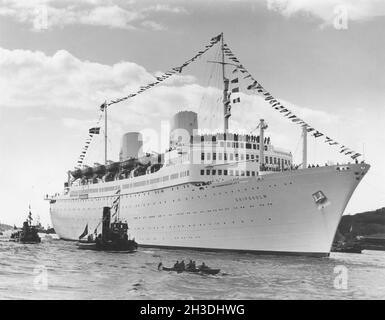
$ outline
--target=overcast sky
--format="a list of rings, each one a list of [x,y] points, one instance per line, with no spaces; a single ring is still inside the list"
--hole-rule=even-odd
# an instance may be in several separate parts
[[[121,97],[154,80],[154,76],[181,64],[203,48],[214,35],[224,32],[225,40],[244,66],[277,98],[283,101],[307,122],[336,140],[365,155],[365,160],[373,166],[352,197],[345,215],[385,206],[385,135],[385,0],[233,0],[213,1],[57,0],[0,0],[0,166],[1,222],[20,225],[27,213],[29,204],[44,224],[50,223],[48,204],[42,200],[44,195],[61,191],[67,170],[73,169],[89,129],[98,117],[98,107],[105,100]],[[110,107],[110,159],[117,161],[121,136],[124,132],[152,128],[159,130],[161,120],[167,120],[178,110],[192,110],[200,113],[200,125],[212,128],[220,123],[218,82],[215,77],[207,81],[215,67],[206,61],[215,58],[219,48],[215,47],[180,75],[141,95]],[[245,91],[241,96],[241,103],[233,106],[230,128],[254,129],[262,116],[270,124],[267,132],[275,146],[292,150],[297,163],[301,162],[300,128],[272,110],[262,99]],[[324,144],[324,138],[309,138],[309,163],[317,163],[350,161],[335,149]],[[91,146],[86,162],[102,161],[103,150],[99,138]]]

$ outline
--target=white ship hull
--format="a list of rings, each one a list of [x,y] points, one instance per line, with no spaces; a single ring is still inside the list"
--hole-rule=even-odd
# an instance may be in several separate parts
[[[330,166],[265,174],[257,177],[240,177],[199,187],[192,182],[193,178],[174,186],[161,186],[137,192],[125,192],[122,187],[120,202],[120,218],[128,222],[131,235],[140,245],[203,249],[227,250],[324,256],[328,256],[339,221],[354,190],[369,168],[366,163],[342,166]],[[56,232],[62,239],[77,240],[87,223],[91,232],[100,222],[103,206],[110,206],[114,198],[114,190],[107,194],[94,194],[86,199],[62,196],[51,201],[51,219]],[[328,199],[322,204],[316,203],[312,195],[320,190]],[[125,180],[110,183],[121,188]]]

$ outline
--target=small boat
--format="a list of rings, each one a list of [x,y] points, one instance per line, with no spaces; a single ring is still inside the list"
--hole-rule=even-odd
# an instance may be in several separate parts
[[[138,249],[138,245],[134,239],[129,239],[127,234],[128,228],[128,224],[117,219],[115,222],[110,223],[111,216],[110,211],[110,207],[103,207],[102,233],[97,236],[89,235],[86,240],[82,240],[88,233],[88,224],[87,224],[83,233],[79,238],[78,245],[78,249],[93,250],[101,251],[118,252],[134,252]]]
[[[161,262],[158,267],[158,270],[170,271],[179,273],[183,272],[194,273],[199,273],[204,274],[215,275],[219,273],[220,271],[220,269],[213,269],[208,267],[200,268],[202,267],[194,268],[185,268],[185,269],[170,267],[172,268],[164,267],[163,266]]]
[[[137,243],[133,240],[123,238],[118,235],[118,238],[114,239],[105,239],[100,235],[94,240],[79,240],[78,245],[78,249],[89,250],[101,251],[118,252],[130,253],[136,251],[138,247]],[[116,225],[120,223],[119,222],[114,224]]]
[[[340,243],[336,245],[333,245],[333,246],[331,251],[334,252],[353,253],[362,253],[362,247],[359,243],[355,243],[343,242],[345,243]]]
[[[32,215],[30,210],[29,213],[28,217],[26,221],[24,221],[23,226],[21,230],[18,230],[12,233],[10,237],[10,241],[17,242],[25,244],[33,244],[40,243],[41,239],[38,234],[39,230],[38,226],[33,226],[32,223]]]
[[[96,242],[85,242],[79,241],[78,244],[78,248],[84,250],[102,251],[113,252],[128,253],[132,253],[136,251],[137,249],[137,243],[132,240],[128,240],[128,242],[126,243],[122,243],[118,244],[118,243],[112,241],[110,242],[99,242],[97,239]]]

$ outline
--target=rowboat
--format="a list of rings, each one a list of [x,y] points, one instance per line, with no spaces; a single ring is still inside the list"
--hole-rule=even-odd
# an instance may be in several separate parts
[[[220,271],[220,269],[213,269],[208,267],[204,268],[186,269],[174,268],[173,266],[172,268],[164,267],[161,265],[159,268],[159,270],[170,271],[180,273],[182,272],[195,273],[207,274],[214,275],[218,274]]]

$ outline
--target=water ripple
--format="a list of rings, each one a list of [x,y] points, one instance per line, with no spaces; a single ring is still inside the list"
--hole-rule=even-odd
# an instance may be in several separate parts
[[[300,257],[268,256],[259,256],[250,254],[203,252],[190,250],[142,249],[133,254],[119,254],[78,250],[75,243],[63,241],[52,241],[34,245],[24,245],[8,242],[0,242],[0,299],[7,299],[385,299],[385,252],[364,251],[363,254],[351,254],[333,253],[330,258],[321,259]],[[172,266],[176,260],[186,260],[193,259],[199,264],[203,261],[210,266],[221,269],[221,273],[216,276],[158,271],[157,266],[161,260],[165,266]],[[337,266],[345,266],[347,271],[347,288],[335,288]]]

